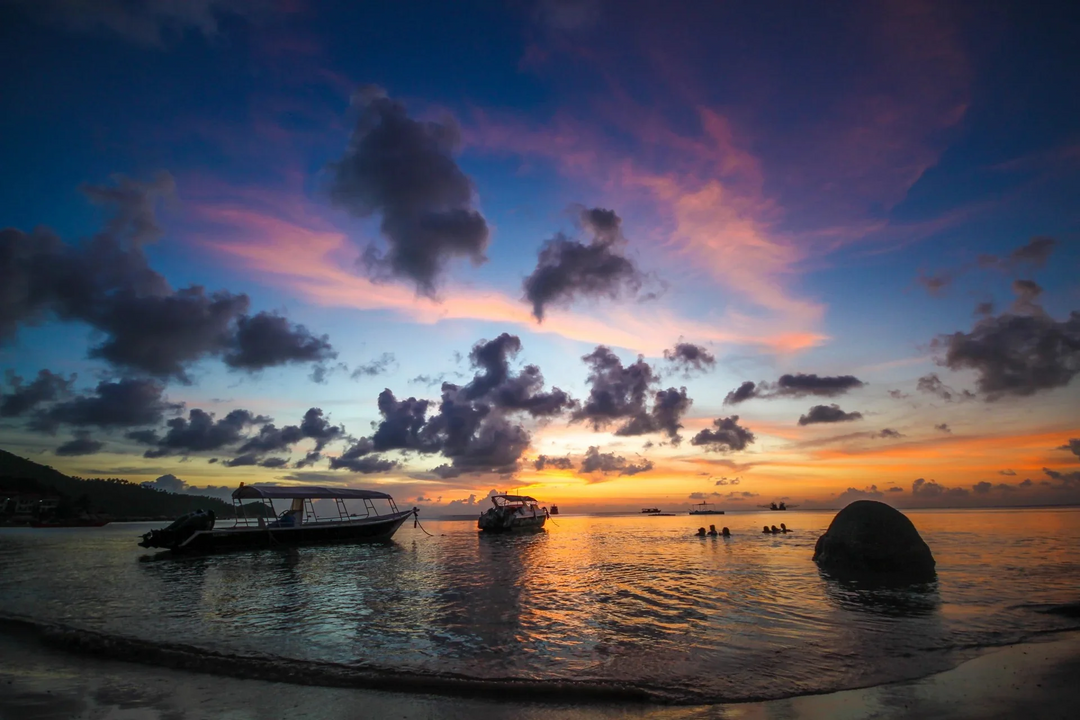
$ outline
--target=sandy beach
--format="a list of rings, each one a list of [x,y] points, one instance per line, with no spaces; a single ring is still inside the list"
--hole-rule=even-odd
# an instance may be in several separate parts
[[[827,718],[850,720],[869,718],[1013,718],[1025,715],[1047,720],[1073,718],[1080,691],[1074,681],[1080,671],[1080,633],[1063,633],[1040,641],[993,649],[952,669],[919,680],[845,691],[763,702],[684,707],[637,705],[572,705],[553,702],[540,704],[498,702],[426,695],[303,686],[255,680],[241,680],[86,657],[49,648],[30,637],[0,635],[0,718],[15,720],[89,719],[102,720],[170,720],[216,718],[242,720],[262,718],[341,718],[368,717],[436,720],[466,718],[642,718],[676,720],[704,718],[773,719]]]

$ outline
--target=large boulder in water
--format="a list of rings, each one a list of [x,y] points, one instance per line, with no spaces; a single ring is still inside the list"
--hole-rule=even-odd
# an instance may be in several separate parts
[[[884,503],[868,500],[860,500],[850,504],[837,513],[827,531],[817,539],[813,559],[823,569],[836,574],[847,575],[900,576],[914,580],[932,578],[936,563],[929,548],[908,518],[899,511]]]

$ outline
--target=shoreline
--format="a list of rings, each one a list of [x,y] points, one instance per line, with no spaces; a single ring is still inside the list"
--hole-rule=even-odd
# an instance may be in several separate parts
[[[640,697],[580,695],[557,683],[506,684],[506,694],[480,696],[463,686],[451,694],[434,694],[420,686],[396,689],[288,682],[282,677],[236,677],[210,673],[203,669],[181,669],[108,658],[57,648],[32,631],[19,632],[8,625],[0,635],[0,717],[111,717],[122,710],[141,708],[140,718],[177,717],[193,718],[282,716],[285,707],[290,717],[352,717],[360,706],[368,715],[410,718],[518,717],[575,720],[586,717],[691,720],[707,718],[765,719],[907,717],[938,718],[1004,718],[1037,712],[1042,720],[1071,717],[1080,693],[1073,680],[1080,671],[1080,630],[1064,631],[1044,639],[988,649],[948,670],[914,680],[771,700],[694,705],[660,705]],[[531,701],[539,691],[541,702]]]

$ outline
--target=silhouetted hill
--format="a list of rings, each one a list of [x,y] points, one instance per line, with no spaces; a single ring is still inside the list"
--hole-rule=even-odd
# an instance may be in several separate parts
[[[131,518],[153,518],[164,517],[175,518],[198,509],[212,510],[220,517],[232,516],[233,510],[231,505],[221,500],[200,495],[171,493],[144,487],[140,484],[117,478],[103,479],[85,479],[68,476],[52,468],[0,450],[0,489],[11,485],[13,489],[19,489],[27,479],[53,489],[62,495],[73,500],[86,495],[93,512],[102,513],[116,519]]]

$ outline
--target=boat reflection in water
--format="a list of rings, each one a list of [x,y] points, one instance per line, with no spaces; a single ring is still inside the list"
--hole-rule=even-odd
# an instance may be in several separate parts
[[[241,486],[231,494],[237,515],[232,527],[217,527],[213,513],[196,512],[183,517],[167,527],[146,533],[139,544],[143,547],[168,549],[174,552],[209,552],[266,547],[388,541],[406,519],[417,514],[417,509],[400,511],[389,494],[371,490],[304,486]],[[333,499],[335,515],[319,517],[312,501],[317,499]],[[361,500],[363,505],[363,512],[349,512],[344,500]],[[273,500],[289,500],[289,508],[278,514]],[[383,512],[375,505],[380,500]],[[254,501],[245,506],[244,500]]]
[[[478,529],[487,532],[503,532],[519,530],[537,530],[542,529],[548,515],[547,509],[539,507],[538,501],[529,496],[509,495],[503,494],[491,496],[493,507],[481,514],[478,520]]]

